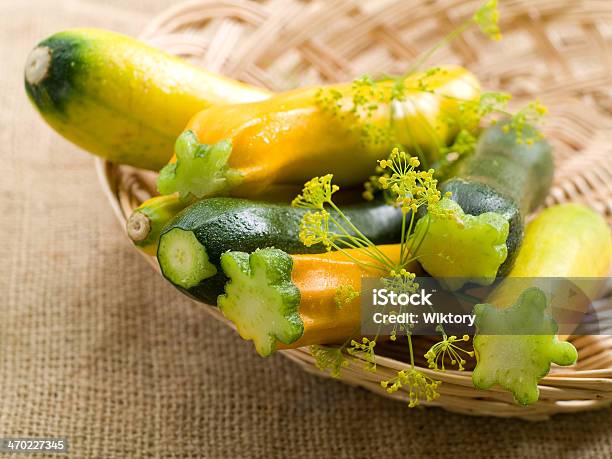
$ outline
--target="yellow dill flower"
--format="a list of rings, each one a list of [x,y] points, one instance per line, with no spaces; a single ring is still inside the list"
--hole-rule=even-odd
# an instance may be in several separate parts
[[[415,212],[423,205],[432,205],[440,201],[440,193],[437,189],[438,180],[434,178],[434,170],[421,171],[417,169],[421,164],[419,158],[411,156],[395,147],[388,158],[377,162],[382,172],[377,181],[371,179],[366,186],[366,190],[371,193],[376,189],[387,191],[387,198],[399,207],[405,210],[411,210]]]
[[[453,153],[457,155],[457,159],[462,156],[466,156],[472,153],[475,149],[477,138],[473,133],[466,129],[461,129],[455,138],[454,142],[451,145],[439,148],[442,155],[447,155]]]
[[[320,88],[315,95],[315,102],[320,109],[341,121],[346,122],[347,128],[351,131],[355,129],[359,129],[360,140],[363,145],[381,144],[391,142],[392,132],[390,122],[383,126],[379,126],[372,122],[373,115],[378,110],[381,103],[388,103],[393,99],[389,97],[389,91],[384,90],[371,76],[365,75],[352,81],[350,92],[343,93],[333,88]]]
[[[511,117],[510,122],[501,128],[507,133],[511,130],[515,131],[517,144],[526,144],[530,145],[542,138],[542,134],[531,127],[540,123],[543,117],[548,113],[548,109],[536,99],[528,104]]]
[[[473,16],[473,20],[479,27],[484,34],[497,41],[502,38],[501,32],[498,24],[499,18],[499,12],[497,8],[497,0],[489,0],[480,8],[479,8]]]
[[[409,407],[415,407],[424,399],[429,402],[434,400],[439,397],[438,389],[442,381],[435,380],[427,376],[423,373],[415,368],[409,368],[398,372],[396,377],[390,380],[381,381],[381,386],[386,389],[388,393],[393,393],[404,387],[408,387],[409,401]]]
[[[311,355],[314,357],[316,366],[320,371],[329,372],[332,377],[339,378],[340,376],[341,369],[348,366],[349,362],[345,358],[342,352],[342,347],[334,348],[317,345],[313,345],[309,347]]]
[[[352,285],[345,285],[337,288],[334,297],[334,302],[337,308],[340,309],[345,305],[351,303],[355,299],[361,295]]]
[[[323,210],[324,203],[331,204],[333,194],[339,190],[339,186],[330,184],[334,174],[328,174],[321,177],[315,177],[304,184],[303,192],[292,201],[292,206],[297,207]]]
[[[320,88],[315,95],[315,102],[319,107],[322,110],[331,114],[331,115],[340,117],[342,110],[342,93],[334,88]]]
[[[463,158],[475,152],[478,134],[485,119],[489,118],[491,123],[495,124],[497,120],[491,114],[499,115],[512,116],[506,109],[511,96],[506,93],[489,91],[481,93],[478,99],[461,101],[458,105],[460,116],[456,117],[447,116],[445,122],[459,130],[451,145],[439,147],[439,160],[435,165],[436,169],[435,174],[436,178],[445,179],[452,175],[452,167]]]
[[[447,73],[447,71],[439,67],[432,67],[424,72],[423,76],[420,77],[417,81],[417,87],[419,91],[433,93],[435,92],[433,88],[429,85],[429,80],[436,75],[441,74]]]
[[[300,224],[299,239],[305,246],[310,247],[321,242],[329,252],[330,251],[334,240],[334,234],[329,229],[329,214],[325,209],[317,212],[307,212],[302,218]]]
[[[397,293],[415,293],[419,288],[419,284],[414,281],[416,274],[409,272],[403,268],[398,271],[394,270],[390,271],[389,277],[382,280],[384,287]]]
[[[466,342],[470,339],[468,335],[464,335],[460,338],[454,335],[450,336],[444,335],[442,340],[432,346],[424,356],[427,360],[429,368],[441,371],[445,371],[445,359],[449,359],[452,366],[457,366],[458,370],[462,371],[466,362],[464,356],[474,357],[474,351],[468,351],[454,343],[461,342]]]
[[[361,359],[365,362],[364,368],[369,371],[376,372],[376,359],[374,349],[376,345],[376,341],[368,339],[367,337],[363,337],[360,342],[355,340],[351,340],[350,346],[346,351],[351,355],[357,357]]]

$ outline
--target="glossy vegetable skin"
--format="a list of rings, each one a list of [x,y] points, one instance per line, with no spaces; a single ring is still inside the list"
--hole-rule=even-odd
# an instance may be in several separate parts
[[[293,254],[306,253],[322,253],[326,250],[322,243],[307,247],[299,239],[301,219],[307,210],[283,204],[251,201],[235,198],[210,198],[196,202],[178,214],[162,231],[157,255],[163,275],[178,288],[195,298],[209,304],[215,304],[218,295],[223,292],[223,287],[227,279],[221,270],[220,259],[223,253],[230,250],[254,251],[259,248],[274,247]],[[343,212],[370,240],[381,244],[400,241],[402,218],[401,210],[378,201],[343,206]]]
[[[353,90],[351,84],[300,89],[276,95],[267,100],[255,103],[217,107],[202,111],[192,118],[186,128],[198,143],[211,146],[225,140],[232,147],[226,156],[210,159],[201,149],[193,148],[191,155],[192,161],[179,158],[178,165],[167,166],[173,171],[181,169],[181,162],[189,162],[188,169],[181,174],[165,174],[157,184],[166,193],[186,190],[185,181],[194,184],[187,191],[198,197],[222,194],[244,197],[253,197],[272,187],[280,185],[302,184],[312,177],[329,173],[334,174],[334,182],[341,186],[359,185],[368,179],[377,160],[386,158],[397,141],[408,148],[420,148],[429,155],[434,155],[439,145],[449,143],[457,132],[456,124],[451,121],[459,116],[459,107],[462,100],[473,100],[479,97],[479,83],[473,75],[461,67],[446,67],[429,78],[426,83],[433,93],[417,89],[419,81],[425,74],[415,74],[406,80],[405,100],[378,104],[369,117],[358,117],[337,113],[322,106],[319,99],[322,90],[339,94],[338,104],[350,104]],[[389,135],[374,139],[363,137],[367,126],[384,131],[391,129]],[[393,81],[378,83],[387,97],[393,90]]]
[[[417,230],[428,225],[429,229],[422,247],[423,252],[429,254],[421,258],[422,266],[433,276],[443,278],[471,278],[475,283],[491,283],[497,275],[504,275],[511,268],[523,238],[524,220],[527,214],[542,205],[551,185],[554,169],[551,146],[534,128],[527,126],[522,127],[522,136],[532,140],[528,143],[517,139],[517,131],[506,121],[485,129],[479,138],[474,155],[466,159],[459,167],[455,176],[441,184],[440,188],[443,193],[451,193],[451,198],[456,204],[455,219],[427,217],[418,223]],[[459,281],[453,288],[460,288],[463,281]]]
[[[497,212],[509,221],[509,235],[507,240],[508,256],[501,273],[511,266],[523,238],[524,219],[528,213],[535,210],[543,204],[552,183],[554,168],[551,145],[542,137],[531,143],[520,143],[515,132],[506,121],[487,128],[478,139],[477,153],[460,166],[456,176],[442,184],[441,191],[452,193],[454,201],[458,203],[467,214],[479,215],[485,212]],[[541,135],[534,129],[525,126],[523,136],[533,137]]]
[[[175,140],[191,117],[200,110],[217,104],[259,101],[268,97],[268,92],[206,71],[125,35],[98,29],[71,29],[53,35],[39,43],[28,56],[25,69],[25,88],[31,101],[48,124],[64,137],[88,151],[112,161],[158,171],[171,157]]]
[[[219,296],[218,305],[223,314],[236,325],[237,330],[243,339],[252,340],[258,353],[262,356],[268,356],[277,349],[295,348],[315,344],[339,343],[351,337],[359,335],[361,320],[360,297],[356,297],[339,308],[334,300],[339,287],[351,286],[356,292],[360,291],[362,277],[384,275],[384,270],[360,267],[343,252],[331,252],[314,255],[289,255],[279,249],[267,248],[249,254],[242,252],[228,252],[222,255],[221,264],[225,273],[230,279],[225,288],[225,294]],[[399,260],[400,244],[379,246],[380,250],[392,260]],[[359,248],[347,251],[350,256],[366,261],[371,261]]]
[[[609,272],[612,259],[612,241],[609,227],[604,219],[594,211],[583,205],[577,204],[562,204],[545,209],[534,220],[529,223],[525,232],[525,237],[513,268],[507,277],[524,278],[556,277],[561,278],[601,278],[602,283]],[[516,291],[506,291],[503,287],[496,289],[492,300],[500,307],[506,306],[518,296]],[[598,291],[598,284],[594,283],[588,293],[592,296]]]
[[[565,204],[546,209],[527,226],[523,243],[513,268],[505,279],[494,291],[485,304],[477,305],[475,309],[478,332],[474,339],[477,362],[473,375],[474,386],[485,389],[497,384],[512,392],[518,402],[524,404],[534,403],[539,397],[537,382],[549,372],[551,362],[561,365],[570,365],[576,361],[577,353],[572,344],[560,341],[556,336],[559,327],[551,318],[551,302],[565,301],[554,306],[563,312],[576,307],[563,283],[547,288],[546,278],[558,278],[570,280],[590,299],[595,298],[610,269],[612,258],[612,240],[609,227],[601,216],[584,206],[576,204]],[[489,334],[495,329],[497,334]]]

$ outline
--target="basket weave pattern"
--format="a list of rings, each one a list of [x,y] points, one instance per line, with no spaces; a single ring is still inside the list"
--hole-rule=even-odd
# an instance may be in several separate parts
[[[349,80],[362,74],[401,73],[420,52],[425,51],[472,13],[481,2],[448,0],[397,0],[362,2],[354,0],[269,1],[258,3],[247,0],[198,0],[177,5],[153,19],[140,37],[145,41],[219,73],[277,91],[299,86]],[[534,2],[507,0],[500,7],[504,40],[494,43],[473,29],[434,56],[430,63],[458,63],[466,66],[478,76],[486,89],[510,91],[517,103],[537,97],[551,110],[544,129],[555,150],[556,172],[554,185],[546,205],[571,201],[586,203],[612,222],[612,53],[612,3],[605,1],[585,1],[541,0]],[[570,338],[579,352],[579,364],[570,368],[555,368],[541,382],[539,403],[528,407],[517,406],[509,393],[495,388],[483,392],[472,387],[470,371],[441,373],[422,368],[425,373],[442,381],[440,398],[428,404],[467,414],[544,419],[552,414],[598,408],[612,403],[612,336],[585,336]],[[99,172],[117,216],[122,223],[141,202],[155,193],[155,174],[99,161]],[[407,401],[408,395],[403,389],[390,395],[378,384],[407,366],[407,353],[397,345],[386,344],[377,353],[377,373],[370,373],[354,360],[342,373],[342,380],[386,396]],[[307,349],[280,351],[308,371],[321,375]],[[415,355],[422,355],[433,342],[423,337],[415,339]],[[600,310],[612,310],[612,295],[598,303]],[[230,325],[215,308],[208,307],[210,313]],[[155,258],[146,257],[157,270]]]

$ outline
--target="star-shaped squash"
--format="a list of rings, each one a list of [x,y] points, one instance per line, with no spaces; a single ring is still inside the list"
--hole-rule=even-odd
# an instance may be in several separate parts
[[[448,198],[444,198],[429,213],[418,221],[413,237],[417,243],[422,240],[416,254],[420,263],[429,274],[441,280],[444,285],[452,290],[460,289],[466,282],[473,282],[483,285],[489,285],[494,281],[500,266],[506,259],[508,253],[506,243],[509,231],[509,223],[505,217],[495,212],[489,212],[474,216],[465,213],[457,203]]]
[[[232,151],[232,145],[230,141],[224,140],[212,145],[199,143],[194,131],[185,131],[177,139],[175,144],[176,162],[169,163],[161,170],[157,182],[158,189],[161,194],[171,194],[177,191],[183,199],[192,196],[199,198],[217,195],[232,185],[239,183],[241,178],[239,172],[229,168],[228,161]]]
[[[235,324],[238,332],[243,339],[252,340],[258,353],[262,356],[267,356],[275,352],[277,340],[288,345],[303,336],[304,326],[298,310],[300,301],[300,292],[291,279],[293,260],[291,256],[281,250],[273,248],[258,249],[251,254],[240,252],[226,252],[221,257],[221,267],[230,280],[225,287],[225,294],[218,297],[218,306],[224,316]]]
[[[511,307],[504,309],[499,309],[490,304],[479,304],[474,307],[476,319],[477,333],[473,341],[477,359],[477,364],[472,377],[475,388],[487,389],[497,384],[512,393],[517,402],[525,405],[534,403],[539,399],[538,381],[549,373],[551,364],[570,365],[577,361],[577,351],[571,343],[559,341],[557,337],[557,323],[546,313],[547,299],[543,291],[536,287],[532,287],[525,290]]]

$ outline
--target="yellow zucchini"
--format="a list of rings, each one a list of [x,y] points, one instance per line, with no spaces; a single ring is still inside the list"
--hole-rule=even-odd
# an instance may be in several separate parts
[[[612,240],[609,227],[601,216],[585,206],[576,204],[565,204],[546,209],[527,226],[523,243],[513,267],[508,276],[487,299],[487,304],[476,305],[475,312],[478,331],[473,341],[478,362],[472,376],[475,387],[485,389],[497,384],[512,392],[516,400],[522,404],[534,403],[539,397],[537,382],[549,372],[551,363],[562,365],[571,365],[577,360],[577,352],[571,343],[560,340],[557,336],[558,326],[550,316],[551,301],[564,292],[554,284],[548,289],[544,288],[547,278],[558,278],[570,280],[583,291],[588,298],[594,298],[609,271],[612,258]],[[556,307],[570,307],[565,304]]]
[[[385,276],[385,269],[364,268],[348,257],[363,261],[372,262],[361,248],[322,254],[290,255],[278,249],[266,248],[249,254],[242,252],[227,252],[221,256],[221,265],[224,272],[230,279],[225,288],[225,294],[218,297],[218,305],[223,314],[235,324],[241,337],[253,341],[258,353],[263,356],[269,355],[277,349],[295,348],[313,344],[337,343],[360,334],[361,315],[360,300],[358,295],[338,306],[335,299],[340,287],[352,287],[352,291],[359,293],[363,276]],[[400,261],[400,244],[378,246],[381,251],[392,260]],[[417,269],[413,266],[407,269]]]
[[[378,82],[373,101],[382,100],[360,115],[333,109],[339,105],[350,105],[356,96],[355,85],[350,83],[320,88],[306,88],[278,94],[265,101],[238,105],[217,106],[200,112],[192,118],[176,144],[176,155],[164,169],[158,181],[158,188],[163,195],[177,192],[202,197],[219,194],[246,197],[253,197],[280,185],[302,184],[311,177],[330,173],[334,174],[334,182],[341,186],[359,185],[368,179],[379,159],[386,158],[397,142],[412,150],[420,150],[433,162],[440,147],[450,142],[457,132],[462,102],[476,100],[480,93],[478,80],[462,67],[444,67],[432,73],[416,73],[405,80],[403,98],[392,98],[391,94],[396,90],[393,80]],[[328,99],[322,100],[322,94],[330,93],[334,103],[330,108]],[[426,79],[426,91],[421,87]]]
[[[204,108],[219,104],[259,101],[268,97],[268,92],[206,71],[125,35],[98,29],[72,29],[55,34],[39,43],[28,56],[25,68],[25,87],[30,99],[48,124],[64,137],[88,151],[112,161],[158,171],[171,157],[175,140],[193,115]]]

